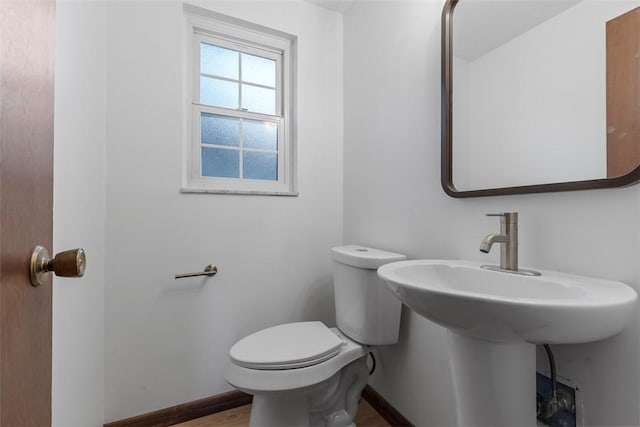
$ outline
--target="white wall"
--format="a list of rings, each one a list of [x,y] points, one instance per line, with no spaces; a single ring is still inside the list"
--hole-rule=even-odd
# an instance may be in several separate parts
[[[52,253],[79,247],[86,249],[87,269],[83,279],[53,278],[53,368],[52,413],[54,426],[81,427],[102,425],[104,418],[104,304],[105,182],[105,5],[101,2],[82,2],[58,1],[57,7],[56,40],[54,162],[54,236]]]
[[[640,187],[606,190],[470,199],[451,199],[440,187],[440,23],[441,1],[358,1],[345,13],[345,149],[344,218],[345,242],[355,242],[405,253],[412,258],[459,258],[498,261],[498,250],[484,256],[478,249],[481,238],[499,228],[496,218],[485,218],[485,212],[520,211],[520,258],[522,266],[558,270],[621,280],[638,290],[640,285]],[[414,423],[421,426],[451,425],[455,423],[446,334],[442,328],[405,309],[400,344],[379,351],[379,370],[372,378],[372,385]],[[583,392],[585,425],[640,425],[639,403],[640,365],[639,325],[637,319],[622,333],[606,341],[582,345],[553,346],[560,374],[580,383]],[[547,368],[546,358],[538,357],[539,368]]]
[[[182,142],[185,123],[183,115],[188,100],[184,91],[184,26],[181,1],[148,2],[109,2],[107,8],[107,177],[106,354],[106,421],[115,420],[231,390],[223,376],[230,346],[240,338],[258,329],[284,322],[315,319],[334,324],[329,247],[342,243],[343,93],[342,58],[342,16],[303,2],[200,2],[200,6],[298,36],[298,157],[299,197],[280,197],[180,194]],[[215,263],[220,271],[214,278],[174,280],[175,273],[201,270],[206,264]]]
[[[452,124],[452,137],[455,142],[455,147],[452,158],[452,181],[455,187],[459,189],[465,189],[472,188],[471,175],[472,168],[471,165],[472,138],[471,131],[471,93],[470,78],[471,64],[460,57],[452,56],[452,73],[455,84],[452,94],[453,99],[454,113]]]

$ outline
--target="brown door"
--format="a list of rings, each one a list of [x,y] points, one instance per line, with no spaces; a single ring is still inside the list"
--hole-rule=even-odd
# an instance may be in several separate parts
[[[640,165],[640,108],[638,104],[640,93],[640,70],[638,53],[640,49],[640,7],[632,10],[611,20],[606,23],[607,101],[607,177],[613,177],[622,176],[632,171]]]
[[[0,0],[0,426],[51,426],[51,378],[52,298],[51,279],[41,287],[31,287],[29,276],[29,261],[31,249],[37,244],[52,249],[52,207],[54,55],[55,0]]]

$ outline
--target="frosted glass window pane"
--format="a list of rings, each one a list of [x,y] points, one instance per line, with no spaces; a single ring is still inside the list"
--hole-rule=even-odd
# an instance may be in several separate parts
[[[231,146],[239,146],[239,119],[204,113],[201,113],[201,142],[204,144],[209,144]]]
[[[274,89],[268,89],[242,84],[242,107],[250,111],[264,114],[275,115],[276,103],[276,93]]]
[[[273,60],[243,53],[242,56],[242,81],[268,86],[275,87],[276,77],[276,62]]]
[[[201,149],[201,166],[202,176],[209,177],[216,177],[239,178],[239,151],[226,149],[203,147]]]
[[[248,120],[243,120],[243,146],[249,148],[253,148],[269,150],[277,150],[277,127],[275,124],[268,122],[263,122]]]
[[[239,80],[239,53],[236,51],[204,43],[201,43],[201,73],[204,73]]]
[[[201,77],[200,82],[200,102],[203,104],[225,108],[237,109],[239,104],[238,83],[235,83],[207,77]]]
[[[246,151],[243,154],[243,174],[245,179],[253,179],[277,181],[277,153],[254,152]]]

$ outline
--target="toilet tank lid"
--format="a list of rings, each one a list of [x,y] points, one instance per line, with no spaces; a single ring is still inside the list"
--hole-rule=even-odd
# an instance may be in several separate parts
[[[347,245],[331,248],[333,261],[363,269],[376,269],[385,264],[392,262],[405,260],[407,257],[405,255],[359,245]]]

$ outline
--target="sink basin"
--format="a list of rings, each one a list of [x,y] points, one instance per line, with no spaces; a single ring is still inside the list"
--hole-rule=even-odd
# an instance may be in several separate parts
[[[637,298],[636,292],[624,283],[542,270],[542,276],[525,276],[488,270],[480,268],[481,263],[453,260],[413,260],[392,263],[382,266],[378,271],[379,275],[405,304],[419,314],[460,334],[495,342],[512,342],[523,341],[536,344],[565,344],[589,342],[603,339],[619,333],[626,325],[635,309]]]
[[[519,426],[536,426],[536,357],[535,344],[561,344],[582,343],[604,339],[621,332],[634,313],[638,298],[636,292],[624,283],[541,270],[542,276],[525,276],[483,269],[478,262],[442,260],[414,260],[390,263],[378,268],[378,275],[407,306],[419,314],[448,328],[450,358],[456,406],[458,425],[496,427]]]

